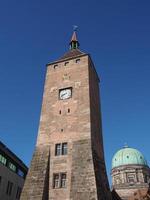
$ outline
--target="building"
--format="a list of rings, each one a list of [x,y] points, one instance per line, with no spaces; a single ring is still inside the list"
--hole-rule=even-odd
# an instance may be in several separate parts
[[[0,200],[15,200],[20,199],[20,195],[24,184],[24,182],[27,172],[28,169],[24,163],[12,152],[1,142],[0,143]]]
[[[111,194],[106,173],[103,144],[101,118],[101,114],[99,94],[99,79],[90,55],[79,50],[79,43],[76,35],[76,31],[74,31],[70,44],[70,50],[63,56],[54,62],[47,64],[47,70],[43,98],[42,108],[40,120],[38,136],[35,150],[29,171],[25,183],[21,197],[21,200],[61,200],[111,200]]]
[[[145,158],[144,158],[143,154],[136,149],[125,146],[125,147],[121,149],[113,156],[112,163],[112,173],[111,171],[112,179],[112,186],[116,193],[120,196],[122,200],[138,200],[147,199],[149,191],[150,177],[150,169]],[[149,198],[150,200],[150,195]]]

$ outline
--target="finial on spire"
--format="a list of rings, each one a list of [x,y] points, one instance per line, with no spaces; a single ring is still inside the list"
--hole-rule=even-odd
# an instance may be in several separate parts
[[[80,45],[78,41],[76,32],[78,27],[79,26],[74,25],[73,28],[74,32],[73,30],[73,33],[70,44],[70,49],[73,50],[71,49],[75,49],[79,48]]]
[[[124,146],[124,148],[128,148],[129,147],[127,143],[125,141]]]

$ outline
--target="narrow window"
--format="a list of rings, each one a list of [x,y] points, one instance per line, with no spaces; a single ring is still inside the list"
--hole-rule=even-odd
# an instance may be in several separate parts
[[[67,155],[67,143],[62,143],[62,155]]]
[[[70,113],[70,109],[68,107],[68,113]]]
[[[60,116],[61,114],[61,109],[59,112]]]
[[[9,186],[10,182],[8,181],[6,193],[7,195],[9,192]]]
[[[59,64],[54,65],[54,69],[55,69],[59,66],[58,65]]]
[[[9,181],[8,182],[7,187],[6,194],[10,196],[12,191],[13,183]]]
[[[55,155],[57,156],[61,155],[61,144],[56,144],[55,147]]]
[[[61,132],[63,132],[63,129],[61,129]]]
[[[79,63],[80,61],[80,59],[76,59],[76,61],[74,62]]]
[[[130,183],[134,183],[134,176],[128,176],[128,182]]]
[[[144,177],[144,182],[147,183],[148,183],[148,176],[146,174]]]
[[[53,177],[53,188],[59,188],[59,174],[54,174]]]
[[[66,67],[69,63],[70,62],[65,62],[64,64]]]
[[[0,187],[2,182],[2,177],[0,175]]]
[[[20,199],[20,197],[22,189],[19,187],[17,189],[16,195],[16,199]]]
[[[61,188],[65,188],[66,186],[66,173],[62,173],[61,176],[61,185],[60,186]]]

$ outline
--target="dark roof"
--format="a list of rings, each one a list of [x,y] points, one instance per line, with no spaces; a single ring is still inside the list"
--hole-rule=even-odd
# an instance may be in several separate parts
[[[78,49],[71,49],[71,50],[64,54],[59,60],[62,60],[74,57],[86,54]]]
[[[15,161],[15,162],[25,170],[26,170],[27,172],[28,168],[20,158],[15,154],[4,144],[0,141],[0,152],[3,152],[6,156],[7,154],[7,157],[11,158],[11,160]]]

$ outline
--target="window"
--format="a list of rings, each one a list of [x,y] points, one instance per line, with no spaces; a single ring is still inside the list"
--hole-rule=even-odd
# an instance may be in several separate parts
[[[61,109],[59,112],[60,116],[61,114]]]
[[[55,149],[55,155],[57,156],[61,155],[61,144],[56,144]]]
[[[148,176],[146,174],[144,177],[144,182],[147,183],[148,183]]]
[[[18,170],[17,174],[22,177],[24,177],[25,174],[24,173],[22,170],[18,169]]]
[[[7,187],[6,194],[10,196],[12,191],[13,183],[9,181],[8,182]]]
[[[58,143],[60,144],[56,144],[55,147],[55,156],[66,155],[67,155],[67,152],[68,148],[67,143]]]
[[[20,197],[22,189],[19,187],[17,189],[16,195],[16,199],[20,199]]]
[[[68,113],[70,113],[70,109],[68,107]]]
[[[80,61],[80,59],[76,59],[76,61],[74,62],[79,63]]]
[[[61,132],[63,132],[63,129],[61,129]]]
[[[134,176],[128,176],[128,182],[130,183],[134,183]]]
[[[0,154],[0,163],[3,163],[1,164],[6,165],[7,160],[6,159],[3,155]]]
[[[53,188],[59,188],[59,174],[54,174],[53,179]]]
[[[116,178],[115,183],[116,184],[120,184],[121,182],[120,178]]]
[[[66,67],[69,63],[70,62],[65,62],[64,64]]]
[[[61,188],[65,188],[66,186],[66,177],[67,177],[66,173],[56,173],[58,174],[54,174],[53,177],[53,188],[56,189]]]
[[[59,64],[54,65],[54,69],[55,69],[59,66],[58,65]]]
[[[62,155],[67,155],[67,143],[62,143]]]
[[[62,173],[61,176],[61,188],[65,188],[66,186],[66,173]]]
[[[8,166],[12,171],[16,172],[16,167],[13,163],[9,162]]]

